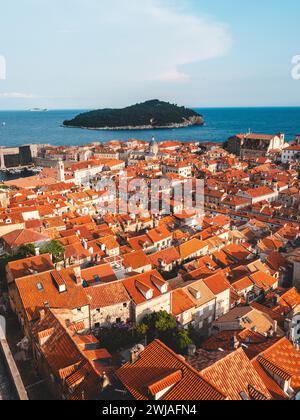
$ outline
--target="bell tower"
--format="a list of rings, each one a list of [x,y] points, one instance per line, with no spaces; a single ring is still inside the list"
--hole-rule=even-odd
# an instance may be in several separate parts
[[[150,153],[155,156],[157,156],[159,151],[159,146],[155,138],[156,137],[152,137],[152,139],[150,145]]]
[[[57,167],[58,171],[58,181],[60,182],[64,182],[65,180],[65,169],[64,164],[62,160],[59,160],[58,163]]]

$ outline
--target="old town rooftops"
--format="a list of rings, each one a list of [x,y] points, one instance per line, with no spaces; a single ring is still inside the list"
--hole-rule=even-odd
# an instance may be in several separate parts
[[[272,400],[271,396],[267,388],[257,372],[254,368],[242,349],[238,349],[238,350],[226,356],[201,372],[202,375],[211,383],[217,384],[219,388],[223,392],[232,400],[238,401],[239,400]]]
[[[77,309],[85,306],[89,303],[83,290],[81,279],[78,285],[76,273],[73,268],[70,268],[59,271],[54,270],[50,272],[41,273],[16,280],[16,284],[27,318],[29,321],[37,319],[40,311],[46,307],[53,308],[58,308]]]
[[[137,400],[147,400],[151,399],[170,400],[225,400],[226,396],[215,387],[203,379],[201,375],[171,350],[158,340],[156,340],[145,349],[140,355],[139,359],[133,364],[128,363],[118,370],[116,373],[118,377],[130,394]]]
[[[13,279],[21,278],[30,275],[37,273],[41,273],[49,271],[55,269],[50,255],[46,254],[44,255],[36,256],[20,260],[13,261],[8,263],[8,269],[10,272]]]
[[[49,241],[50,239],[48,236],[44,235],[32,230],[24,229],[20,229],[9,233],[5,235],[0,238],[10,247],[19,247],[26,244],[33,243],[41,243]]]
[[[171,290],[167,283],[159,273],[155,270],[151,270],[151,271],[131,277],[127,279],[123,280],[124,286],[136,305],[138,305],[167,293]]]
[[[107,307],[116,305],[120,304],[129,303],[131,299],[122,281],[115,282],[103,285],[97,285],[87,288],[84,290],[88,299],[91,309],[95,309]]]

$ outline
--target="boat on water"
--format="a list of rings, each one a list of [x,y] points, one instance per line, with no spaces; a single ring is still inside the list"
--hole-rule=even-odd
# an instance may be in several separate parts
[[[46,108],[33,108],[28,111],[32,112],[46,112],[49,110]]]

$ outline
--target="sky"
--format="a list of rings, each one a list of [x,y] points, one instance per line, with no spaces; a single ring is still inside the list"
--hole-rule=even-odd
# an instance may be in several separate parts
[[[121,107],[154,98],[192,107],[288,106],[300,106],[300,81],[292,77],[292,58],[300,55],[300,0],[254,0],[250,2],[231,0],[0,0],[0,109],[25,109],[35,107],[44,107],[58,109],[85,109],[111,107]]]

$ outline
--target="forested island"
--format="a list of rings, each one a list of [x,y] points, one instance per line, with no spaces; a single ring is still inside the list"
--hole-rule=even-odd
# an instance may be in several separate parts
[[[71,120],[64,121],[63,125],[66,127],[72,127],[99,130],[128,130],[133,129],[138,130],[172,128],[179,128],[197,125],[203,125],[204,121],[203,116],[190,109],[165,102],[157,100],[153,100],[138,104],[121,109],[105,109],[92,111],[80,114]]]

